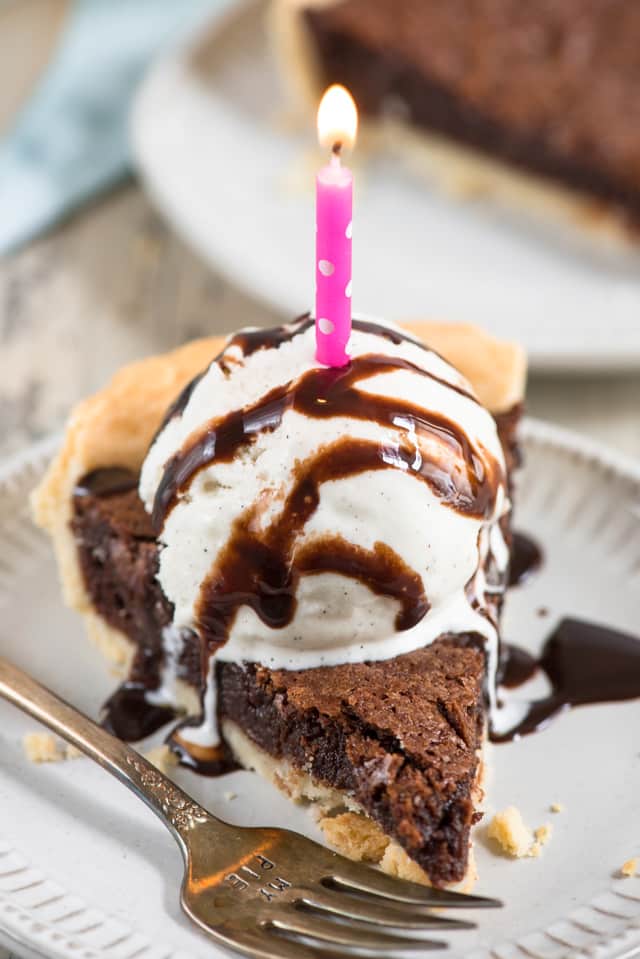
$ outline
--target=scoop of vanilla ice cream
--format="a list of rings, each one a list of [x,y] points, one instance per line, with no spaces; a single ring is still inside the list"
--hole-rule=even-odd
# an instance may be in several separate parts
[[[159,582],[175,609],[174,626],[201,631],[202,588],[223,561],[240,520],[250,512],[252,533],[258,542],[277,523],[302,470],[323,451],[352,442],[375,447],[385,468],[372,468],[318,482],[318,502],[294,538],[292,560],[339,538],[364,556],[386,548],[420,583],[428,607],[418,621],[399,627],[402,601],[366,579],[339,567],[302,571],[296,580],[294,608],[289,621],[276,627],[263,620],[250,603],[240,604],[229,621],[226,642],[216,653],[221,659],[258,661],[275,668],[294,668],[387,658],[424,646],[445,632],[475,631],[486,637],[495,654],[495,628],[484,613],[485,578],[482,571],[490,550],[493,564],[504,572],[509,558],[497,523],[509,507],[504,481],[504,457],[493,418],[471,395],[469,383],[441,357],[409,339],[388,335],[393,326],[355,323],[349,351],[353,361],[367,356],[397,358],[407,362],[363,379],[353,387],[374,407],[377,396],[397,401],[400,412],[393,423],[360,416],[311,416],[292,405],[271,423],[261,425],[232,457],[220,462],[210,449],[210,460],[183,484],[162,525]],[[277,346],[257,349],[245,356],[242,336],[233,338],[196,384],[183,408],[166,423],[150,448],[141,472],[140,495],[150,513],[165,473],[195,440],[237,411],[249,409],[274,391],[316,369],[314,324],[298,322]],[[441,490],[465,484],[465,463],[456,443],[446,436],[416,433],[414,421],[403,413],[409,403],[430,418],[450,420],[467,437],[478,471],[496,474],[495,488],[481,516],[458,508]],[[432,461],[435,443],[440,461],[436,487],[420,474],[423,461]],[[400,443],[406,453],[396,455]]]

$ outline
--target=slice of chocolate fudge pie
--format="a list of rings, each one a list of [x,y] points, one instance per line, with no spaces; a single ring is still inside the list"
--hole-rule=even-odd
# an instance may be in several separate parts
[[[524,392],[525,360],[521,350],[472,328],[417,322],[408,329],[355,318],[348,366],[337,370],[318,366],[314,358],[313,320],[305,316],[286,327],[241,331],[227,340],[205,339],[122,369],[102,392],[80,404],[70,419],[63,446],[34,497],[35,517],[54,539],[66,602],[83,614],[89,633],[126,679],[106,707],[106,720],[119,735],[136,740],[169,721],[169,742],[184,762],[203,772],[218,773],[231,761],[255,769],[294,798],[316,801],[328,839],[341,852],[380,863],[386,871],[442,886],[457,885],[470,876],[470,829],[476,819],[482,746],[495,687],[500,613],[509,566],[512,472],[517,463],[516,431]]]

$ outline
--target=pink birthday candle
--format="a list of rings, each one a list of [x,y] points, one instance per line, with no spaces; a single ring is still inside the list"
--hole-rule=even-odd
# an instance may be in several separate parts
[[[329,163],[319,171],[316,180],[316,359],[325,366],[340,367],[350,362],[346,350],[351,331],[352,255],[352,219],[353,177],[350,170],[341,164],[340,154],[344,145],[353,145],[357,127],[357,112],[350,93],[338,85],[329,88],[322,99],[318,113],[318,131],[321,144],[331,146],[333,152]]]

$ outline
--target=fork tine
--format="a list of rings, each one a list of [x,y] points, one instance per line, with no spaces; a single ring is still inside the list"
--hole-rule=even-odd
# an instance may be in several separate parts
[[[419,904],[442,907],[463,908],[488,908],[503,906],[500,900],[469,895],[422,885],[406,880],[388,876],[381,872],[372,868],[366,869],[361,866],[354,867],[346,860],[341,860],[331,874],[322,880],[322,885],[337,886],[353,892],[364,893],[393,900],[399,902]]]
[[[354,959],[353,952],[334,949],[327,946],[318,948],[278,935],[272,935],[262,930],[228,930],[224,929],[219,930],[224,944],[231,949],[253,959]],[[380,959],[379,955],[359,953],[357,959]]]
[[[298,900],[293,900],[294,907],[302,909],[308,908],[318,910],[338,917],[371,923],[377,926],[392,928],[401,928],[411,931],[431,929],[442,929],[447,930],[475,928],[475,923],[447,918],[426,910],[420,905],[398,903],[391,906],[378,897],[357,898],[342,891],[316,887],[316,888],[304,890]]]
[[[441,948],[446,947],[445,943],[428,940],[416,937],[412,938],[390,935],[380,931],[367,929],[363,927],[336,923],[316,917],[309,913],[296,915],[293,911],[282,910],[271,915],[261,924],[264,929],[301,936],[344,949],[365,949],[376,952],[394,950]]]

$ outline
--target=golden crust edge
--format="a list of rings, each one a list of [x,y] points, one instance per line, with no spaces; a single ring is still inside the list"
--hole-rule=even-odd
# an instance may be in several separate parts
[[[390,148],[407,163],[408,167],[445,193],[469,199],[488,195],[499,205],[542,225],[558,225],[572,238],[600,250],[616,253],[636,251],[637,245],[624,218],[614,206],[585,193],[570,189],[533,173],[519,171],[502,162],[440,135],[417,130],[404,123],[388,121],[378,122],[370,119],[362,122],[361,151],[374,152],[382,148]],[[271,42],[285,89],[289,92],[294,115],[305,122],[316,110],[322,90],[319,65],[313,43],[299,15],[303,8],[332,6],[339,0],[271,0],[267,21]]]

